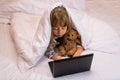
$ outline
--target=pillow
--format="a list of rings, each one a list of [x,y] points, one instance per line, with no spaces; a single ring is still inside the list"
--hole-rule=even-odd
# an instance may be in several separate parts
[[[36,65],[36,64],[41,58],[42,56],[43,58],[44,53],[47,48],[49,42],[51,30],[50,31],[50,27],[46,26],[48,27],[43,26],[47,23],[46,22],[41,16],[33,15],[22,13],[15,13],[12,15],[11,24],[11,35],[14,41],[16,48],[17,51],[19,56],[18,61],[18,65],[21,70],[25,70],[30,68],[35,65]]]

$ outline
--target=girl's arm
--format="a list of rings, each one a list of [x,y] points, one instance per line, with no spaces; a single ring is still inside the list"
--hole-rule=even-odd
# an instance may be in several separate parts
[[[63,58],[59,55],[57,54],[54,54],[51,58],[54,60],[59,60]]]
[[[52,47],[53,46],[49,46],[46,51],[45,53],[45,57],[46,56],[51,59],[56,60],[62,59],[61,58],[61,56],[60,56],[56,53]]]
[[[49,45],[45,53],[45,57],[46,56],[49,58],[51,58],[55,53],[53,44],[49,44]]]
[[[46,55],[49,59],[50,58],[55,54],[54,50],[50,51],[48,49],[45,53],[45,57]]]
[[[61,59],[61,56],[60,56],[56,53],[52,51],[48,52],[47,51],[45,55],[49,58],[54,60],[58,60]]]

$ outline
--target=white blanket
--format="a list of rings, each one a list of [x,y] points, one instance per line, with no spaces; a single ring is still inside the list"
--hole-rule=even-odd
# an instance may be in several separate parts
[[[51,31],[51,27],[49,19],[50,14],[51,10],[57,6],[64,5],[67,10],[69,14],[69,15],[73,22],[76,28],[81,36],[83,45],[86,50],[92,50],[102,52],[115,54],[119,54],[120,50],[120,42],[119,44],[120,39],[117,33],[107,24],[103,22],[91,17],[84,13],[77,11],[69,9],[67,6],[61,3],[57,3],[55,4],[48,7],[50,8],[45,9],[44,13],[40,16],[31,15],[22,13],[17,13],[13,14],[12,19],[12,35],[15,42],[16,47],[20,56],[22,56],[19,58],[23,58],[19,61],[20,68],[27,69],[35,65],[41,58],[44,54],[45,50],[46,50],[49,43]]]
[[[44,27],[45,24],[48,24],[44,22],[44,20],[41,16],[31,15],[26,14],[22,13],[14,13],[12,17],[13,17],[12,20],[12,36],[14,40],[17,51],[19,54],[18,53],[19,57],[20,55],[18,63],[20,68],[24,69],[28,69],[36,64],[39,59],[43,56],[46,49],[48,45],[50,36],[50,32],[48,26]]]

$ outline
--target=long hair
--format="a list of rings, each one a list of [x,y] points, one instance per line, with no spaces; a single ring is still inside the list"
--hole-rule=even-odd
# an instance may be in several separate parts
[[[67,10],[62,6],[59,6],[55,8],[51,11],[50,16],[51,27],[54,28],[52,27],[57,27],[58,24],[64,27],[65,26],[67,26],[67,29],[66,34],[73,26],[69,17]],[[51,35],[51,42],[53,38],[54,37],[52,32]]]
[[[72,25],[68,14],[66,9],[62,6],[59,6],[55,8],[51,11],[50,16],[51,25],[52,27],[56,27],[57,25],[58,24],[62,26],[67,26],[68,30],[72,27]]]

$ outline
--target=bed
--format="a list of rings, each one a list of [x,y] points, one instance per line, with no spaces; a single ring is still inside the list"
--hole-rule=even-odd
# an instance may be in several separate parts
[[[0,29],[0,75],[0,80],[119,80],[120,78],[120,61],[120,44],[119,42],[120,38],[120,34],[116,33],[116,31],[107,24],[97,19],[91,17],[87,14],[80,11],[76,8],[74,7],[74,11],[70,10],[69,11],[69,7],[66,7],[70,13],[70,15],[74,15],[70,12],[74,12],[75,16],[71,16],[72,19],[74,19],[73,22],[78,26],[78,24],[80,22],[82,27],[76,27],[78,28],[77,29],[82,35],[83,44],[86,49],[85,50],[82,54],[82,55],[92,53],[94,53],[93,61],[92,63],[91,70],[89,71],[74,74],[56,78],[53,78],[53,77],[50,71],[48,64],[49,59],[44,56],[43,57],[45,49],[49,42],[48,37],[49,39],[50,35],[45,35],[48,34],[50,28],[46,27],[49,26],[47,20],[46,22],[46,18],[42,17],[49,14],[44,14],[40,12],[37,12],[33,14],[29,9],[24,10],[22,6],[22,12],[19,7],[13,9],[13,6],[10,5],[9,4],[9,8],[11,6],[13,11],[12,12],[10,8],[5,9],[0,12],[7,12],[3,17],[3,14],[1,18]],[[49,13],[49,9],[45,8],[48,7],[46,5],[44,8],[39,7],[36,9],[40,9],[40,11],[47,13]],[[13,3],[15,3],[19,4],[25,2],[23,1],[17,2],[13,1]],[[32,0],[31,0],[32,6],[33,7],[34,7],[36,3],[33,3]],[[35,49],[34,53],[31,52],[32,48],[36,48]],[[32,41],[36,42],[31,44],[31,39],[35,39]],[[26,53],[22,56],[20,56],[20,55],[22,52]],[[63,3],[57,3],[57,5],[63,5]],[[48,25],[39,24],[42,22]],[[43,28],[37,26],[42,26],[40,25],[45,26],[45,27]],[[21,58],[21,57],[25,56],[25,59]],[[76,15],[79,16],[79,18],[76,18]],[[82,16],[78,15],[82,13]],[[53,5],[53,2],[51,2],[48,4],[52,3]],[[42,11],[42,10],[46,10],[47,11]],[[27,5],[31,5],[29,4],[27,3]],[[79,22],[75,20],[79,20]],[[34,27],[32,26],[30,25],[34,25]],[[37,40],[40,39],[40,41]],[[43,31],[46,30],[45,32]],[[39,52],[41,53],[36,53]],[[33,57],[30,56],[32,55]]]

